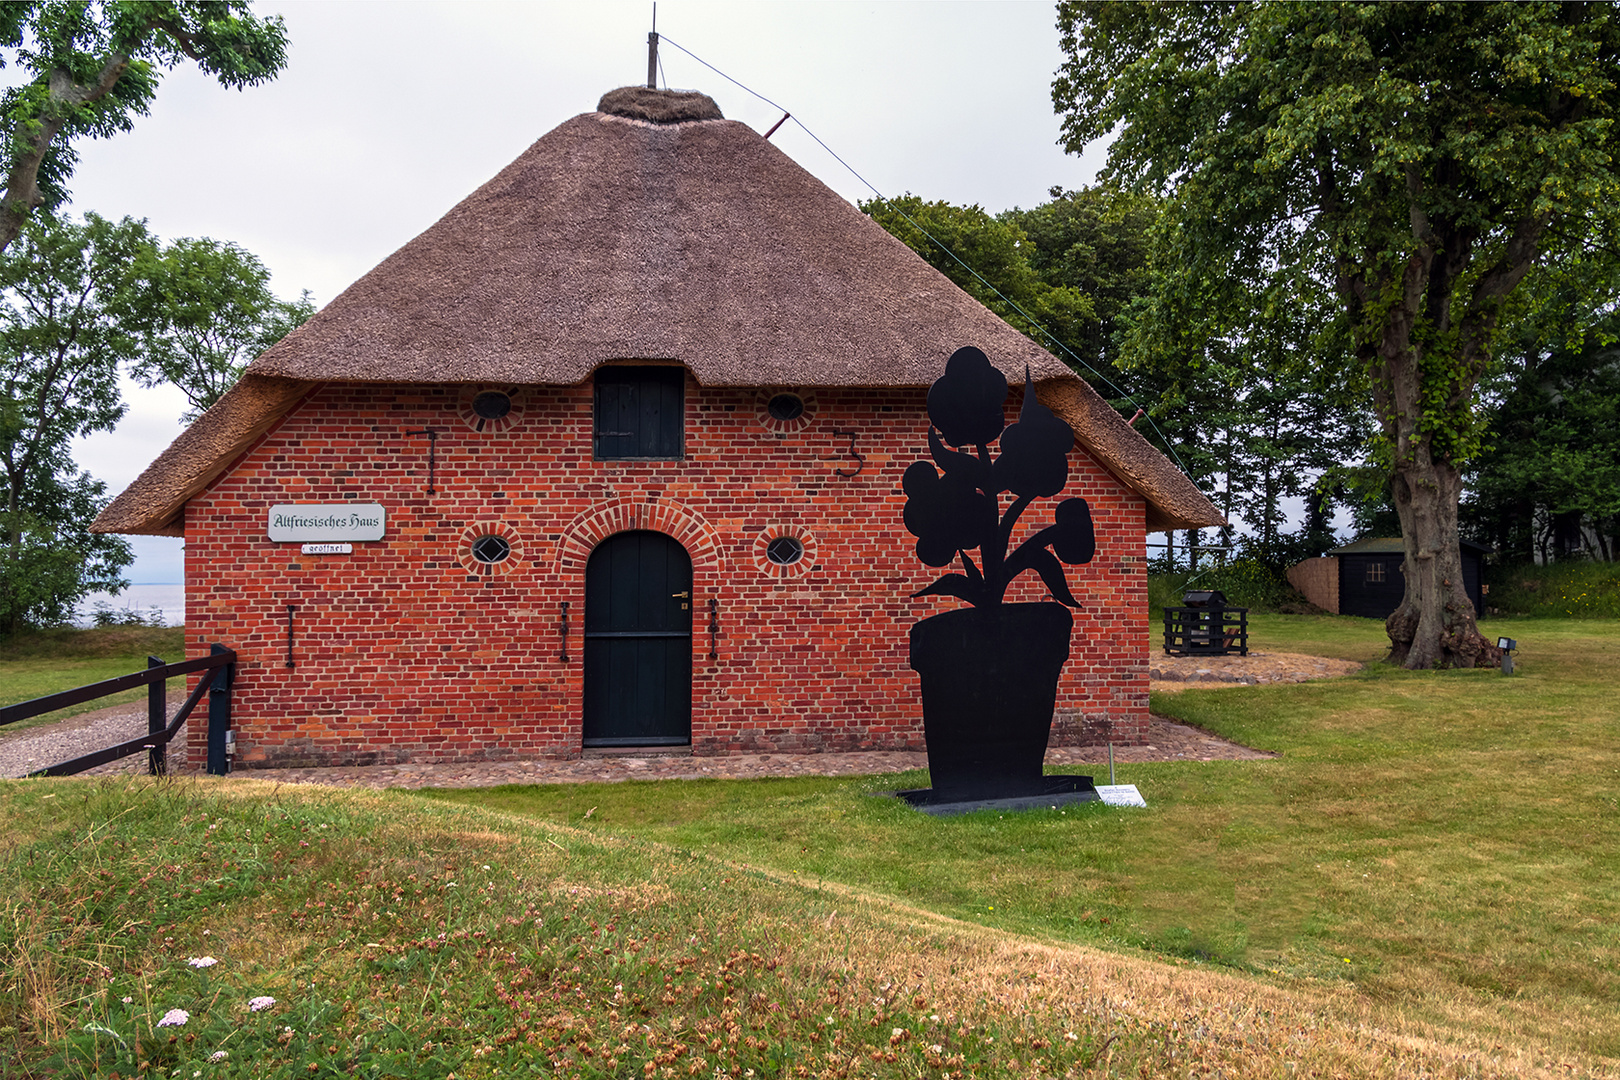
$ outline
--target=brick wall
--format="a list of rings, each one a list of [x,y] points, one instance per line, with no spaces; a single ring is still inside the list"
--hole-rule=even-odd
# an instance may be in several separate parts
[[[241,654],[234,706],[239,766],[578,756],[580,748],[584,566],[594,544],[620,529],[654,529],[678,538],[693,559],[692,739],[696,754],[923,747],[916,677],[906,664],[909,626],[957,600],[908,598],[935,576],[916,559],[901,520],[900,474],[926,453],[925,391],[815,390],[805,416],[787,424],[769,418],[766,391],[700,388],[687,376],[684,461],[616,462],[591,459],[592,386],[522,388],[501,430],[473,431],[469,387],[328,386],[304,401],[186,507],[187,634],[191,656],[218,640]],[[1097,557],[1068,573],[1080,610],[1059,696],[1054,743],[1146,741],[1147,697],[1143,502],[1076,449],[1067,492],[1090,501],[1098,535]],[[265,540],[268,509],[276,503],[350,501],[382,503],[388,513],[386,538],[338,556],[300,555],[298,546]],[[467,555],[472,539],[493,530],[512,543],[512,557],[485,574]],[[784,533],[802,540],[807,556],[794,567],[777,567],[762,557],[768,539]],[[438,429],[435,495],[427,494],[428,439],[407,432]],[[1009,602],[1045,596],[1037,575],[1028,573],[1009,590]],[[1051,499],[1026,513],[1020,535],[1051,522]],[[707,615],[711,596],[719,605],[718,660],[711,662]],[[570,607],[569,663],[560,660],[562,602]],[[293,605],[293,664],[287,667],[287,605]]]
[[[1335,614],[1339,614],[1339,558],[1334,555],[1305,560],[1289,568],[1286,575],[1289,582],[1304,595],[1309,602],[1325,611]]]

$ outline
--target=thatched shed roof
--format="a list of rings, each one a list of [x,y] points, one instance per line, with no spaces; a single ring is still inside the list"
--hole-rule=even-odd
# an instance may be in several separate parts
[[[1061,362],[998,318],[746,125],[724,119],[706,96],[629,88],[605,95],[598,110],[563,123],[434,224],[348,288],[297,330],[253,362],[243,380],[179,438],[94,524],[96,531],[177,534],[183,507],[300,396],[319,382],[577,384],[604,362],[629,359],[679,360],[705,386],[922,387],[939,377],[946,358],[962,344],[977,344],[1016,384],[1029,366],[1043,398],[1056,394],[1088,450],[1149,502],[1149,529],[1216,524],[1224,519],[1185,477],[1146,443]]]

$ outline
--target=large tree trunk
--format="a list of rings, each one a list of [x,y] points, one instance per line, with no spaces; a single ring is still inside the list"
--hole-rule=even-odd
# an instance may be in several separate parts
[[[1388,308],[1377,349],[1378,360],[1374,383],[1375,406],[1391,452],[1391,488],[1403,533],[1405,592],[1400,606],[1385,620],[1391,646],[1388,661],[1410,668],[1499,666],[1501,652],[1478,632],[1473,604],[1464,587],[1459,541],[1458,506],[1462,483],[1455,452],[1478,375],[1483,371],[1491,322],[1488,312],[1467,320],[1459,336],[1461,355],[1449,364],[1425,363],[1422,339],[1442,338],[1452,330],[1450,285],[1467,264],[1468,243],[1463,238],[1441,257],[1425,245],[1408,260],[1400,285],[1401,302]],[[1450,401],[1451,410],[1436,410],[1434,397]]]
[[[1391,488],[1403,532],[1405,592],[1401,605],[1385,621],[1391,644],[1389,661],[1410,668],[1499,666],[1501,652],[1478,632],[1473,604],[1464,586],[1457,527],[1457,510],[1462,481],[1458,470],[1447,462],[1432,462],[1424,453],[1397,465]]]

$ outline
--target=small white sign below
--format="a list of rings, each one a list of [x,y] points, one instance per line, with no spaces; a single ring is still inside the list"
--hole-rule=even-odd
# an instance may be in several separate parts
[[[351,554],[353,550],[353,545],[349,543],[304,543],[301,548],[301,553],[308,555]]]
[[[1096,789],[1101,799],[1106,805],[1128,807],[1141,807],[1145,808],[1147,804],[1135,785],[1131,784],[1124,785],[1098,785]]]
[[[365,542],[382,540],[387,519],[382,504],[349,502],[334,504],[279,504],[270,508],[267,525],[268,539],[273,542]]]

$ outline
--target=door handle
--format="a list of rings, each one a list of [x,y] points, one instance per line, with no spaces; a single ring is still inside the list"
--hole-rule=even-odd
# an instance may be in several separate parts
[[[690,590],[671,594],[673,598],[690,598]]]

